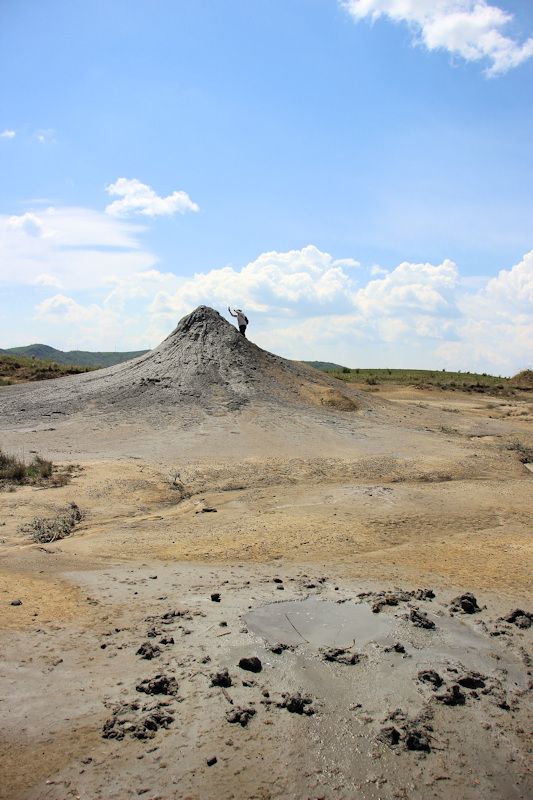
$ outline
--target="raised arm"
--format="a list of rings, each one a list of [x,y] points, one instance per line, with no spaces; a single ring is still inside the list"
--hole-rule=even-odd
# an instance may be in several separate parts
[[[230,307],[228,307],[228,310],[231,316],[236,317],[237,317],[237,314],[232,312]]]

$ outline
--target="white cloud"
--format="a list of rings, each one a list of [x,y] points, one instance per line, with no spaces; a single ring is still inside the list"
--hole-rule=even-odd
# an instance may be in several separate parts
[[[0,132],[0,138],[11,139],[15,138],[16,134],[16,131],[11,129],[5,129],[4,131]]]
[[[509,270],[501,270],[496,277],[489,279],[485,287],[471,294],[463,294],[458,303],[462,318],[458,321],[456,341],[442,343],[437,352],[450,364],[454,360],[464,365],[471,364],[479,369],[508,373],[515,372],[524,367],[533,367],[533,250]]]
[[[31,212],[28,212],[22,215],[9,217],[7,221],[7,227],[13,230],[19,230],[28,236],[39,238],[45,234],[43,222],[37,215]]]
[[[422,43],[429,51],[441,49],[470,61],[489,61],[489,66],[486,71],[489,76],[496,76],[516,67],[533,56],[533,37],[526,40],[522,44],[503,34],[502,30],[513,20],[513,15],[484,0],[341,0],[341,3],[355,20],[371,19],[376,20],[383,16],[397,23],[408,23],[415,35],[415,40]]]
[[[73,298],[61,294],[57,294],[41,302],[36,308],[36,314],[38,318],[52,320],[56,318],[61,318],[67,321],[79,323],[89,320],[94,320],[102,315],[102,309],[96,305],[85,306],[76,302]]]
[[[439,313],[451,307],[453,292],[457,285],[458,279],[457,266],[447,259],[441,265],[421,264],[403,262],[395,269],[383,277],[369,282],[367,286],[358,291],[354,301],[364,314],[388,315],[399,311],[411,313],[415,311],[422,313]]]
[[[161,292],[155,298],[151,308],[153,312],[172,316],[183,313],[199,304],[206,303],[214,304],[224,308],[230,305],[241,305],[258,312],[270,313],[274,310],[286,314],[303,313],[311,307],[325,307],[329,304],[342,305],[350,304],[355,285],[352,275],[345,271],[359,264],[353,259],[335,259],[329,254],[321,251],[312,244],[301,249],[284,252],[271,251],[262,254],[240,270],[229,266],[196,275],[186,280],[175,293]]]
[[[106,214],[119,217],[131,215],[139,215],[151,217],[171,215],[177,213],[183,214],[188,211],[198,212],[199,207],[189,196],[185,191],[175,191],[166,197],[159,197],[152,188],[136,179],[119,178],[114,182],[106,187],[106,191],[112,196],[118,196],[122,198],[113,202],[106,207]]]
[[[121,279],[138,272],[154,268],[157,260],[153,254],[143,249],[139,240],[140,227],[89,209],[70,207],[51,207],[35,212],[31,211],[19,216],[0,215],[0,283],[15,285],[33,284],[45,274],[49,285],[54,285],[77,291],[90,288],[100,288],[113,279]]]
[[[48,274],[44,273],[36,276],[33,281],[34,285],[46,287],[62,288],[61,283],[58,278]]]
[[[55,144],[56,142],[55,133],[54,129],[39,129],[34,132],[34,137],[38,143],[45,145],[46,144]]]

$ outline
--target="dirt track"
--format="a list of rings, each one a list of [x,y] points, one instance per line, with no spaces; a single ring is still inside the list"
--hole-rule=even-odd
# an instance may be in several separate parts
[[[203,364],[189,326],[153,357],[181,374],[179,385],[162,389],[146,380],[160,368],[154,361],[102,371],[100,385],[83,395],[88,376],[62,379],[43,387],[11,387],[2,396],[2,448],[14,452],[37,450],[44,456],[81,465],[69,485],[54,490],[28,487],[0,494],[1,647],[3,781],[0,796],[10,800],[149,797],[169,798],[524,798],[531,794],[527,734],[531,721],[531,642],[533,629],[500,620],[516,607],[531,613],[533,477],[510,447],[517,441],[532,446],[533,405],[527,393],[514,400],[487,400],[454,393],[391,390],[388,396],[345,386],[262,352],[203,312],[204,345],[213,324],[217,339],[238,354],[238,365]],[[356,614],[396,587],[405,592],[431,587],[435,599],[400,594],[376,614],[376,635],[367,642],[343,643],[359,657],[353,665],[324,660],[323,645],[306,642],[276,655],[268,638],[250,629],[246,614],[271,603],[317,597]],[[36,516],[54,516],[73,500],[86,514],[70,538],[47,545],[31,544],[18,527]],[[159,672],[178,680],[177,695],[145,695],[134,687]],[[482,674],[484,687],[460,689],[465,701],[450,705],[438,697],[471,673]],[[474,614],[449,613],[452,598],[473,591],[482,610]],[[282,693],[309,693],[314,714],[290,713]],[[264,669],[255,675],[237,667],[240,657],[260,657]],[[246,727],[225,718],[236,706],[254,711]],[[230,687],[211,686],[211,675],[227,666],[233,682]],[[211,387],[206,401],[186,393],[207,375]],[[416,609],[435,623],[435,629],[421,629],[409,619]],[[438,690],[418,676],[431,668],[444,680]],[[136,653],[146,641],[160,649],[152,660]],[[141,727],[151,713],[162,722],[157,732]],[[430,750],[408,748],[414,730]],[[103,738],[108,725],[125,738]],[[198,368],[182,374],[180,357]],[[378,619],[388,621],[388,632],[378,634]],[[137,368],[137,390],[127,381]],[[400,642],[406,652],[389,649]]]

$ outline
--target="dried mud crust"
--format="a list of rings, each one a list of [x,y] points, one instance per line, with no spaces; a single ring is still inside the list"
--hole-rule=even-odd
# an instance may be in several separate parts
[[[480,610],[473,616],[452,610],[458,592],[425,586],[365,585],[307,568],[214,568],[152,563],[148,565],[109,566],[73,575],[96,604],[97,622],[90,627],[59,624],[37,628],[2,641],[8,679],[22,669],[25,683],[17,682],[6,695],[1,735],[15,750],[20,745],[21,761],[9,766],[0,795],[11,800],[61,800],[69,794],[109,800],[145,794],[164,798],[201,797],[207,800],[258,797],[373,798],[375,786],[386,800],[406,796],[419,800],[457,796],[473,800],[526,798],[528,791],[527,724],[531,709],[531,660],[527,653],[533,632],[514,623],[531,611],[490,595],[473,595]],[[279,585],[284,585],[283,601],[297,603],[310,596],[342,611],[364,607],[375,619],[386,617],[391,628],[365,643],[336,643],[343,630],[331,624],[326,632],[335,644],[325,649],[306,640],[286,646],[255,634],[248,621],[255,609],[277,605]],[[435,629],[419,629],[404,617],[411,607],[436,621]],[[143,641],[152,641],[162,648],[156,662],[141,659],[136,653]],[[372,602],[383,597],[397,600],[372,613]],[[219,589],[220,603],[211,602],[212,588]]]

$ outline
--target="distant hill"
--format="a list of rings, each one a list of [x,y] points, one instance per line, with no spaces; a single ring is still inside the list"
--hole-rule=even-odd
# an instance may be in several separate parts
[[[308,364],[316,369],[323,371],[341,371],[346,368],[341,365],[336,364],[331,362],[315,361],[303,361],[302,363]]]
[[[94,352],[74,350],[65,352],[43,344],[32,344],[27,346],[4,349],[0,349],[0,354],[11,356],[20,356],[28,358],[34,358],[62,365],[92,367],[107,367],[130,360],[147,352],[146,350],[126,352]]]

